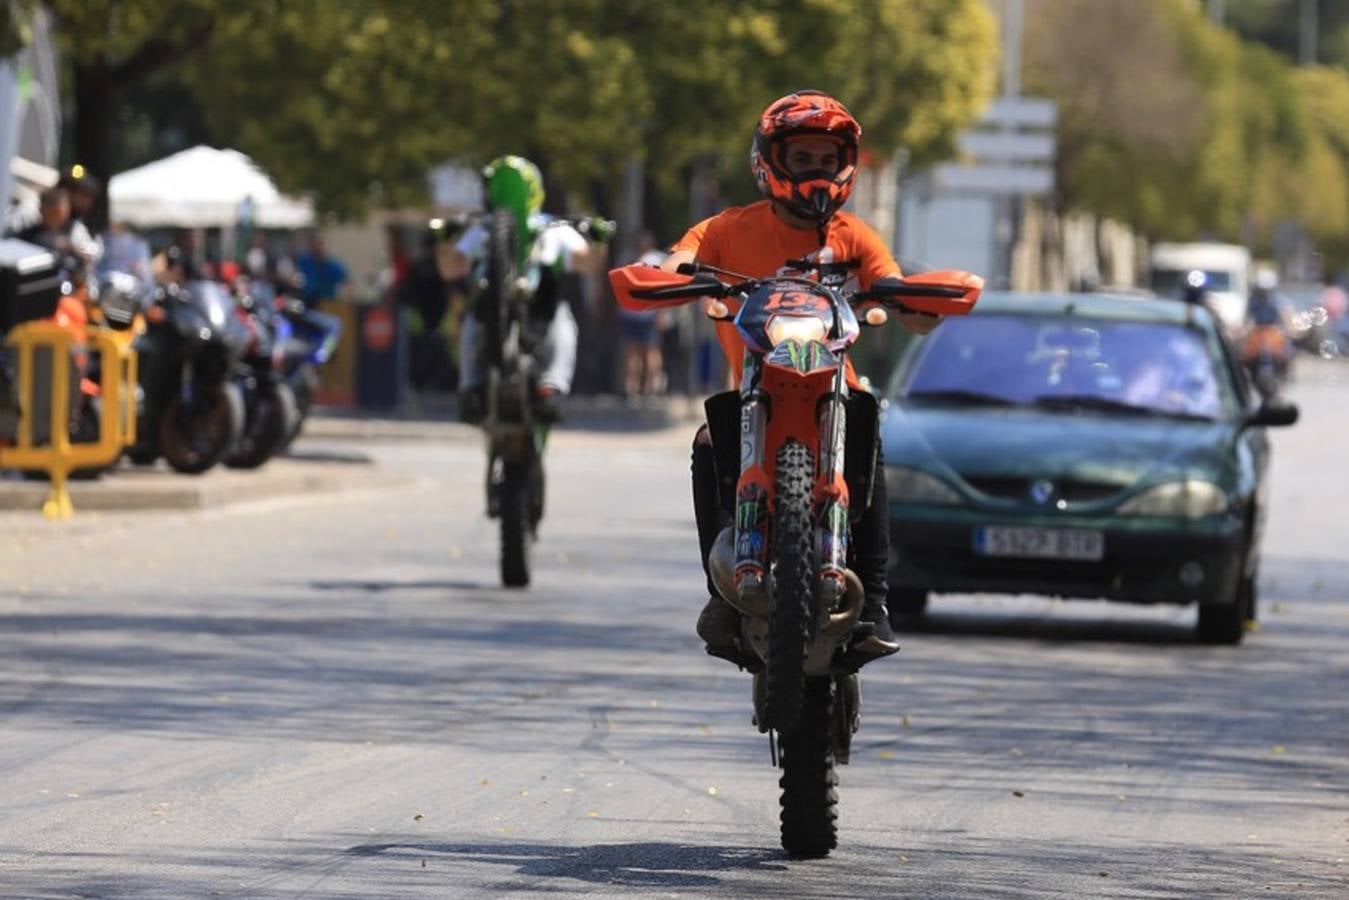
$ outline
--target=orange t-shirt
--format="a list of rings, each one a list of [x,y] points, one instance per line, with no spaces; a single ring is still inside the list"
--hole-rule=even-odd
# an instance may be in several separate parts
[[[867,289],[876,278],[900,274],[900,267],[875,231],[851,213],[840,212],[831,217],[826,227],[823,248],[816,228],[800,229],[789,226],[776,216],[767,199],[746,206],[732,207],[695,225],[672,247],[672,251],[691,250],[700,262],[753,278],[763,278],[775,275],[801,274],[786,266],[787,261],[806,258],[819,262],[857,261],[859,267],[849,270],[849,281],[854,277],[861,289]],[[743,370],[745,345],[732,322],[716,322],[717,335],[738,386]],[[849,381],[856,386],[856,378],[850,360],[847,367]]]

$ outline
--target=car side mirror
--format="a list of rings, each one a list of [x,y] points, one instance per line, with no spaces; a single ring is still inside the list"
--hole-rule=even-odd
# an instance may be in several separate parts
[[[1261,405],[1255,412],[1247,416],[1244,423],[1245,427],[1276,427],[1291,426],[1299,420],[1300,410],[1295,404],[1287,403]]]

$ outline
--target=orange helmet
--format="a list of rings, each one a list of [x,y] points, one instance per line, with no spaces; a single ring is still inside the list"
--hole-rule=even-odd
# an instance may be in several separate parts
[[[751,167],[760,191],[768,198],[782,204],[794,214],[822,225],[848,200],[856,174],[861,127],[845,106],[825,93],[817,90],[800,90],[781,98],[769,105],[762,115],[754,135],[751,157]],[[805,136],[825,137],[839,144],[840,165],[836,172],[820,169],[792,174],[787,165],[787,144],[790,139]]]

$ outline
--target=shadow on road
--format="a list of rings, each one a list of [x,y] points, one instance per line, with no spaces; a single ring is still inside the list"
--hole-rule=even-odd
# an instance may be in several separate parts
[[[393,591],[421,591],[482,590],[491,589],[493,585],[481,582],[458,580],[408,580],[404,581],[382,580],[332,580],[328,581],[310,581],[309,586],[316,590],[323,591],[382,593]]]
[[[1043,615],[1025,616],[1013,612],[1001,613],[950,612],[932,611],[922,616],[907,617],[899,623],[900,634],[927,634],[1019,640],[1032,639],[1055,642],[1094,642],[1167,645],[1196,643],[1193,625],[1170,622],[1123,620],[1103,615],[1099,618],[1058,618]],[[941,597],[932,600],[933,606],[940,607]]]
[[[604,843],[439,841],[418,837],[346,846],[307,840],[211,849],[168,846],[144,853],[49,853],[41,873],[7,872],[6,895],[36,898],[109,897],[163,900],[205,896],[371,900],[393,897],[484,897],[533,895],[579,897],[692,897],[853,900],[858,897],[913,897],[931,900],[977,897],[1023,900],[1079,900],[1084,897],[1189,898],[1208,900],[1238,896],[1340,898],[1344,887],[1338,871],[1324,859],[1283,852],[1256,843],[1225,848],[1199,844],[1081,838],[1050,841],[1013,834],[1001,839],[922,829],[908,833],[904,847],[846,844],[826,860],[792,862],[775,846],[748,846],[743,834],[723,846],[674,841]]]
[[[784,852],[761,848],[704,846],[662,842],[617,843],[574,846],[544,843],[384,843],[356,845],[345,852],[358,857],[374,856],[428,858],[439,857],[462,863],[482,863],[511,866],[517,874],[539,879],[570,879],[601,884],[679,888],[714,887],[727,872],[780,872],[786,869]]]

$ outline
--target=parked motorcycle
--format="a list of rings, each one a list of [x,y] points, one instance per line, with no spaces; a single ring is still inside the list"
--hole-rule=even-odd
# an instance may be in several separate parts
[[[137,338],[139,394],[137,442],[127,453],[137,464],[149,464],[161,455],[174,470],[187,474],[200,474],[221,461],[243,432],[245,413],[242,393],[232,377],[248,336],[234,309],[234,301],[221,283],[199,280],[182,285],[170,284],[156,290],[146,314],[146,332]]]
[[[848,388],[845,356],[864,325],[879,326],[888,320],[887,308],[951,315],[969,313],[982,290],[982,279],[962,272],[933,272],[902,279],[880,279],[866,292],[852,292],[803,277],[747,278],[695,263],[675,274],[637,264],[610,271],[610,281],[625,308],[658,308],[709,296],[708,316],[734,322],[748,349],[740,390],[714,395],[706,404],[725,522],[711,554],[710,567],[718,592],[742,614],[742,642],[763,664],[754,677],[754,721],[769,737],[775,763],[781,767],[781,842],[790,855],[824,857],[837,845],[835,765],[848,763],[851,739],[861,720],[857,662],[844,649],[864,604],[864,585],[850,566],[850,527],[869,504],[878,434],[878,404],[870,393]],[[800,259],[791,268],[826,273]]]
[[[244,409],[244,424],[239,438],[224,456],[223,462],[228,468],[257,469],[283,448],[295,431],[299,417],[295,395],[283,372],[283,345],[290,328],[264,294],[243,290],[237,296],[236,312],[245,329],[245,339],[233,377],[243,399]]]
[[[43,247],[15,239],[0,239],[0,446],[12,444],[16,440],[20,415],[20,403],[16,352],[2,342],[12,328],[29,321],[50,317],[56,312],[62,292],[62,279],[58,257]]]
[[[282,376],[295,397],[296,414],[290,431],[284,440],[281,449],[288,447],[300,433],[313,405],[314,397],[319,385],[319,370],[334,357],[342,332],[341,319],[313,308],[298,298],[278,294],[273,300],[276,313],[277,344],[280,350]]]

